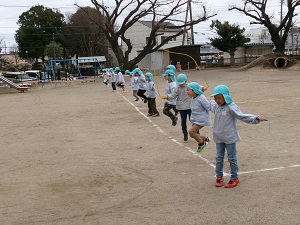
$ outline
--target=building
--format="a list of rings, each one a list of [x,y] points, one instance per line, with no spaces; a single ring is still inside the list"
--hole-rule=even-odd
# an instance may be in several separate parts
[[[170,58],[169,54],[168,49],[182,45],[183,35],[176,37],[171,40],[160,49],[156,52],[151,53],[147,55],[142,59],[138,65],[141,68],[146,68],[150,70],[160,70],[160,71],[164,70],[166,66],[170,64]],[[129,60],[135,58],[143,49],[147,42],[152,29],[152,21],[138,21],[125,32],[125,37],[131,40],[132,46],[132,50],[129,56]],[[158,30],[157,37],[157,46],[167,37],[175,34],[173,33],[178,33],[182,29],[171,29],[162,27]],[[127,50],[124,43],[122,43],[122,48],[123,52]],[[166,23],[166,25],[173,25],[170,23]]]

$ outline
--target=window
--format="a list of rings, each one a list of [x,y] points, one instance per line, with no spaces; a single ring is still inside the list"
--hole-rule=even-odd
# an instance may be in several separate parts
[[[167,38],[169,38],[169,36],[161,36],[161,42],[162,42]],[[174,37],[169,40],[171,41],[176,41],[176,37]],[[165,43],[168,44],[168,42]]]
[[[149,41],[149,37],[146,37],[146,43],[147,45]]]

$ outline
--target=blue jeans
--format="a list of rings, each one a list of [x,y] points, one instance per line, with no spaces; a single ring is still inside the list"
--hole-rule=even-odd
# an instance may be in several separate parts
[[[190,120],[191,113],[191,109],[187,109],[189,110],[178,110],[180,114],[181,120],[181,126],[183,134],[187,135],[188,134],[187,131],[187,115]]]
[[[221,143],[216,143],[216,177],[223,177],[223,166],[224,162],[225,148],[227,149],[228,160],[230,164],[231,176],[232,179],[238,179],[238,166],[236,154],[236,143],[229,144]]]

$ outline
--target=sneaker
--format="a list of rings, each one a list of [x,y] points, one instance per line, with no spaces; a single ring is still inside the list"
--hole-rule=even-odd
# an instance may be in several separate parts
[[[153,113],[151,113],[147,114],[148,118],[150,116],[153,116]]]
[[[207,139],[203,140],[208,143],[212,140],[208,137],[205,138]]]
[[[158,117],[159,115],[159,113],[155,113],[151,116],[154,117]]]
[[[199,153],[203,150],[206,145],[206,142],[205,142],[201,145],[198,144],[198,147],[197,152],[199,152]]]
[[[184,134],[184,141],[187,141],[188,139],[188,134]]]
[[[215,186],[218,187],[222,187],[224,179],[222,178],[224,177],[217,177],[216,180]]]
[[[177,124],[178,117],[175,117],[174,121],[173,119],[172,122],[172,126],[176,126]]]
[[[225,188],[233,188],[233,187],[237,186],[238,182],[239,184],[239,179],[230,179],[230,180],[225,186]]]

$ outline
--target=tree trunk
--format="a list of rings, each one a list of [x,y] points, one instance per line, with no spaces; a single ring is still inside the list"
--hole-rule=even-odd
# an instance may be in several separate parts
[[[230,52],[231,65],[234,66],[235,64],[235,57],[233,56],[235,56],[234,52]]]
[[[277,38],[273,40],[274,46],[275,44],[276,52],[281,53],[283,53],[284,55],[285,49],[285,43],[282,39],[278,38]]]

